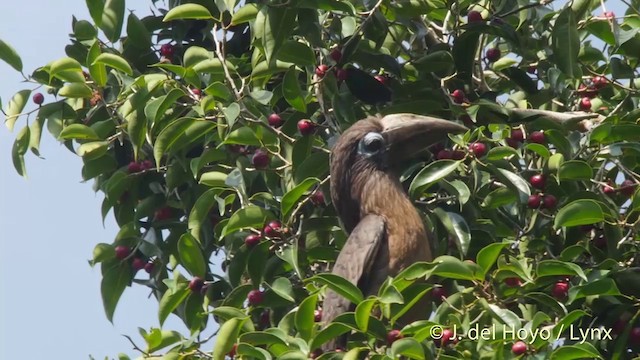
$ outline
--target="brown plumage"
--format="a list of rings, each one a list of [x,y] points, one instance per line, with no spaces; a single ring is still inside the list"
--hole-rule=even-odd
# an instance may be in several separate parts
[[[332,272],[359,286],[364,296],[375,295],[388,276],[394,276],[413,263],[432,260],[431,246],[421,217],[404,190],[392,166],[445,137],[448,132],[461,132],[467,129],[450,121],[409,114],[397,114],[380,118],[369,118],[359,121],[344,132],[333,148],[331,160],[331,199],[345,228],[350,235],[337,259]],[[353,304],[329,289],[324,300],[322,321],[325,325],[343,312],[352,311]],[[338,346],[344,346],[344,337],[338,345],[332,341],[325,344],[322,349],[331,350]]]

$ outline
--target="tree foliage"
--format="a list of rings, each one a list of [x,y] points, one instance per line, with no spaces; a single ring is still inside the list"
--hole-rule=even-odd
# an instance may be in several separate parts
[[[86,0],[91,19],[74,21],[66,54],[25,76],[29,84],[2,107],[9,130],[19,125],[11,157],[18,173],[26,176],[24,157],[29,150],[38,157],[42,131],[46,131],[83,159],[82,180],[95,182],[95,190],[103,194],[102,217],[114,216],[120,229],[114,241],[96,244],[92,264],[102,267],[102,295],[107,318],[112,318],[121,294],[130,286],[147,286],[157,299],[160,328],[141,330],[143,356],[222,359],[228,354],[253,359],[358,358],[510,359],[523,352],[513,344],[522,339],[529,358],[629,358],[640,349],[638,243],[640,133],[637,88],[640,17],[638,1],[631,1],[624,14],[607,13],[598,0],[577,0],[551,8],[550,1],[334,0],[241,1],[154,1],[153,13],[142,18],[126,11],[125,0]],[[327,195],[329,149],[341,131],[364,116],[401,112],[424,114],[462,122],[471,130],[450,138],[407,166],[401,178],[437,239],[433,249],[438,256],[432,263],[418,263],[384,284],[378,295],[365,298],[357,287],[328,272],[346,238]],[[317,323],[323,292],[328,287],[351,300],[357,307],[323,328]],[[430,297],[435,311],[424,320],[404,325],[397,321],[409,305],[424,295]],[[326,340],[351,331],[349,349],[320,355],[316,350]],[[21,56],[0,40],[0,59],[22,73]],[[189,335],[161,328],[164,320],[172,314],[181,318],[190,331]],[[588,329],[609,329],[611,336],[574,337]],[[460,339],[437,339],[442,328],[457,329]],[[489,338],[473,339],[470,329],[491,329]],[[219,324],[213,349],[203,340]],[[28,106],[31,95],[45,90],[50,96],[34,95],[35,106]],[[430,285],[415,281],[427,277]]]

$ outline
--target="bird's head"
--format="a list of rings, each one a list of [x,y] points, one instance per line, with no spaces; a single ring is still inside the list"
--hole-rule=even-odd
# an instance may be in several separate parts
[[[359,191],[367,180],[374,179],[376,171],[387,172],[395,165],[413,157],[430,146],[446,138],[449,133],[459,133],[466,132],[467,128],[451,121],[412,114],[392,114],[381,118],[371,117],[356,122],[340,136],[332,151],[331,162],[331,194],[332,200],[348,232],[359,220],[358,204],[361,197]]]

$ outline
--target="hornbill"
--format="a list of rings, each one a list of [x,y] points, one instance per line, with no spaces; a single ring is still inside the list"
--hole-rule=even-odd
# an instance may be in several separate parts
[[[375,295],[388,276],[394,276],[413,263],[432,260],[431,245],[421,217],[404,190],[398,176],[394,172],[394,166],[425,149],[429,146],[446,138],[448,133],[460,133],[468,130],[464,126],[445,120],[411,114],[394,114],[381,117],[371,117],[358,121],[343,133],[332,150],[330,169],[331,198],[346,231],[350,234],[335,263],[332,273],[342,277],[357,285],[365,296]],[[323,305],[322,320],[324,326],[341,314],[353,310],[353,305],[346,299],[328,289]],[[336,344],[335,340],[324,344],[323,349],[327,351],[346,344]],[[342,337],[338,342],[343,342],[347,339]]]

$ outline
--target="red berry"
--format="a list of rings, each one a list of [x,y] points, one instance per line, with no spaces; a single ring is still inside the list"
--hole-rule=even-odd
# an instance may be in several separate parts
[[[510,139],[511,139],[518,142],[522,142],[524,139],[524,134],[522,130],[518,128],[514,129],[512,129]]]
[[[592,105],[589,97],[584,97],[580,100],[579,107],[580,109],[584,111],[590,111]]]
[[[347,71],[345,69],[341,68],[338,68],[335,70],[335,74],[338,81],[343,81],[347,79],[348,75]]]
[[[545,188],[546,183],[546,179],[544,175],[540,174],[537,174],[530,177],[530,182],[533,187],[541,190]]]
[[[229,351],[227,355],[232,358],[234,358],[236,354],[238,345],[239,344],[235,343],[230,351]]]
[[[193,292],[195,293],[199,293],[204,285],[204,281],[202,278],[195,276],[197,277],[192,278],[188,285],[189,289]]]
[[[604,17],[608,19],[614,19],[615,17],[615,13],[612,11],[608,11],[604,12]]]
[[[567,282],[561,281],[562,282],[558,282],[553,286],[552,291],[552,295],[558,300],[563,300],[567,297],[569,288],[569,284]]]
[[[193,88],[192,90],[191,88],[191,92],[197,97],[199,97],[203,94],[202,93],[201,89],[197,88]]]
[[[387,79],[387,77],[382,75],[375,75],[374,78],[378,81],[384,85],[386,85]]]
[[[487,152],[487,146],[483,143],[477,142],[470,144],[470,149],[476,157],[480,157],[484,156]]]
[[[524,354],[527,350],[527,344],[522,341],[518,341],[512,345],[512,353],[516,355],[520,355]]]
[[[255,168],[260,169],[264,169],[268,167],[270,163],[270,158],[268,153],[263,150],[257,150],[254,154],[252,158],[252,163]]]
[[[131,248],[127,246],[121,245],[119,245],[115,247],[115,255],[117,259],[122,260],[128,257],[131,253]]]
[[[629,197],[633,195],[635,192],[637,184],[633,181],[629,179],[625,179],[621,184],[619,190],[620,192]]]
[[[464,152],[460,150],[456,150],[452,152],[452,159],[457,160],[462,160],[465,156],[465,152]]]
[[[501,58],[501,51],[497,48],[491,48],[487,50],[485,54],[486,59],[490,62],[494,62]]]
[[[141,170],[148,170],[153,168],[154,167],[154,163],[150,160],[145,160],[141,162]]]
[[[155,219],[155,220],[160,221],[166,220],[172,217],[172,209],[169,207],[164,207],[162,208],[157,210],[154,215]]]
[[[131,173],[137,173],[143,170],[141,164],[137,162],[133,161],[131,162],[130,162],[127,168],[128,172]]]
[[[245,237],[244,243],[245,243],[247,247],[252,247],[260,243],[261,239],[259,235],[255,234],[251,234]]]
[[[539,207],[540,207],[542,201],[540,195],[538,194],[532,194],[534,195],[530,195],[528,199],[527,206],[532,209],[536,209]]]
[[[263,234],[267,237],[272,237],[270,238],[279,237],[280,235],[282,230],[282,226],[281,222],[277,220],[274,220],[270,222],[263,228]]]
[[[340,63],[340,62],[342,59],[342,53],[340,49],[338,48],[336,48],[331,51],[330,56],[336,63]]]
[[[602,249],[606,248],[607,244],[607,240],[604,234],[599,234],[593,239],[593,243],[597,248]]]
[[[640,344],[640,327],[636,327],[632,328],[629,335],[629,339],[631,343],[635,345]]]
[[[453,331],[449,329],[444,329],[442,332],[442,336],[440,340],[442,340],[440,342],[441,346],[445,346],[451,342],[452,340],[455,341]]]
[[[316,75],[321,78],[325,76],[327,71],[329,70],[329,67],[327,65],[323,64],[322,64],[318,66],[315,71]]]
[[[146,260],[145,262],[142,258],[136,257],[132,260],[132,269],[135,271],[143,270],[146,264]]]
[[[160,49],[160,51],[161,55],[167,58],[171,58],[173,56],[174,52],[174,46],[170,44],[163,44]]]
[[[283,121],[280,115],[275,113],[272,114],[268,116],[268,122],[270,126],[275,128],[279,127],[283,125]]]
[[[262,312],[260,316],[260,325],[264,326],[262,327],[266,327],[270,326],[270,311],[268,310],[266,310]]]
[[[504,281],[505,285],[509,287],[517,287],[521,286],[521,279],[517,277],[508,277],[510,278],[505,278]]]
[[[394,343],[396,341],[404,337],[402,335],[400,330],[394,329],[392,330],[390,330],[387,335],[387,344],[390,345]]]
[[[529,74],[535,74],[537,70],[537,66],[533,65],[529,65],[531,66],[528,66],[527,71]]]
[[[324,195],[322,191],[323,190],[318,190],[312,194],[310,198],[310,200],[314,205],[319,206],[324,205],[325,203]]]
[[[247,298],[249,305],[255,306],[261,304],[264,299],[264,294],[262,291],[258,290],[252,290],[248,293]]]
[[[44,102],[44,98],[43,94],[38,92],[33,95],[32,99],[35,104],[40,105]]]
[[[593,85],[597,88],[599,89],[608,85],[608,81],[605,77],[601,76],[597,76],[592,79],[592,81]]]
[[[155,267],[155,263],[152,261],[145,263],[144,269],[147,273],[151,274],[153,271]]]
[[[444,149],[442,150],[441,150],[437,153],[436,157],[438,160],[447,159],[452,159],[452,151]]]
[[[506,141],[507,145],[513,148],[518,148],[520,144],[520,141],[515,140],[510,138],[508,138],[504,141]]]
[[[469,23],[471,23],[480,22],[484,20],[482,15],[480,12],[476,11],[469,11],[467,15],[468,24]]]
[[[627,321],[621,318],[619,320],[618,318],[612,326],[612,332],[615,334],[621,334],[625,329],[628,323]]]
[[[454,102],[460,104],[464,102],[465,95],[463,91],[459,89],[457,89],[453,91],[451,95],[453,99]]]
[[[322,318],[322,310],[315,310],[314,313],[314,321],[316,322],[320,322]]]
[[[447,297],[447,294],[445,289],[441,286],[437,286],[432,288],[432,299],[438,302]]]
[[[608,184],[603,185],[602,188],[603,193],[607,195],[612,195],[615,193],[615,189],[611,186],[611,182],[610,181],[606,183]]]
[[[304,136],[311,135],[315,130],[316,126],[315,122],[314,124],[311,120],[305,119],[301,119],[303,120],[298,121],[297,126],[300,133]]]
[[[556,207],[557,203],[557,199],[555,196],[548,194],[546,194],[543,198],[542,207],[546,209],[553,209]]]
[[[535,131],[530,134],[529,139],[530,142],[540,144],[546,144],[546,141],[544,133],[541,131]]]

